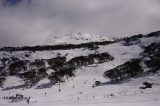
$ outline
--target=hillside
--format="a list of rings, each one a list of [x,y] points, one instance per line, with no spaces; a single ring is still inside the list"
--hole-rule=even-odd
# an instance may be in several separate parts
[[[160,94],[159,70],[160,70],[160,31],[144,35],[135,35],[135,36],[118,39],[103,38],[103,36],[96,35],[84,34],[80,33],[75,36],[71,35],[66,36],[53,41],[49,40],[43,45],[36,46],[32,47],[5,47],[0,49],[0,96],[0,104],[5,105],[22,105],[26,104],[26,100],[24,99],[17,101],[12,102],[12,99],[6,98],[7,97],[15,96],[17,94],[21,94],[25,97],[30,97],[30,105],[43,105],[47,106],[54,105],[68,106],[73,105],[80,105],[86,106],[90,105],[95,106],[110,104],[112,106],[121,106],[122,104],[125,106],[131,106],[133,103],[137,106],[150,106],[151,104],[155,106],[159,106]],[[144,82],[152,83],[152,88],[141,89]]]
[[[62,37],[55,37],[49,38],[46,40],[45,41],[43,44],[44,45],[53,45],[68,44],[79,44],[91,42],[95,42],[110,41],[115,41],[113,40],[115,39],[111,38],[98,34],[92,34],[79,32],[77,33],[71,33]]]

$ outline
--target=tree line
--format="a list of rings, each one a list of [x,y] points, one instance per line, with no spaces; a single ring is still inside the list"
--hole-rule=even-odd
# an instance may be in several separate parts
[[[107,78],[108,78],[114,81],[119,81],[130,78],[134,77],[144,72],[143,71],[143,70],[140,64],[141,62],[141,60],[139,59],[131,59],[131,60],[121,65],[117,66],[117,67],[112,69],[105,72],[104,73],[104,77]]]
[[[102,45],[106,45],[116,42],[114,41],[103,41],[101,42],[91,42],[87,43],[75,44],[69,44],[55,45],[46,45],[32,46],[17,47],[5,47],[0,49],[0,51],[42,51],[46,50],[50,51],[55,50],[67,50],[71,49],[84,48],[89,48],[89,49],[94,47],[95,46]]]

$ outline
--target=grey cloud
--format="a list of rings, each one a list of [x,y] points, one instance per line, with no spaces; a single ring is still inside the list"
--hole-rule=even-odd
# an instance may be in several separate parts
[[[144,34],[153,31],[159,30],[160,20],[160,14],[159,10],[160,8],[160,4],[159,0],[33,0],[29,2],[24,1],[15,6],[8,6],[0,5],[0,47],[5,46],[16,46],[29,44],[30,45],[40,44],[43,40],[51,36],[57,36],[55,33],[59,36],[62,36],[68,33],[83,31],[81,32],[98,33],[103,34],[110,37],[117,37],[130,36],[135,34],[144,33]]]

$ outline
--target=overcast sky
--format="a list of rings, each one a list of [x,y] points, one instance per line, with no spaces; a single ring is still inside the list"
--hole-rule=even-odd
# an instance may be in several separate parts
[[[160,0],[17,0],[17,2],[14,0],[0,0],[0,47],[7,46],[18,46],[27,44],[31,45],[39,44],[47,38],[51,36],[62,36],[69,33],[76,32],[85,32],[99,34],[103,34],[110,37],[120,37],[129,36],[141,33],[145,34],[154,31],[160,30]]]

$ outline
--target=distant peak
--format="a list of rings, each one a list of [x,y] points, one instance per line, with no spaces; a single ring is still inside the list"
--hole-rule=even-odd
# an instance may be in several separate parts
[[[95,42],[108,41],[112,41],[115,39],[99,34],[94,34],[79,32],[75,33],[71,33],[66,35],[62,37],[51,37],[46,40],[45,41],[43,44],[44,45],[50,45],[65,44],[78,44],[91,42]]]

